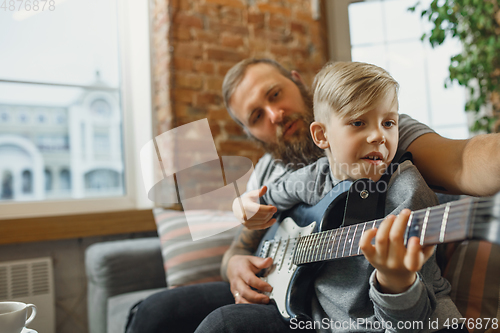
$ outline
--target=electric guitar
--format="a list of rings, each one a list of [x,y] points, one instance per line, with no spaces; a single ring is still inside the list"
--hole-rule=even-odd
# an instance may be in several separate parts
[[[261,278],[273,286],[272,292],[266,293],[276,305],[285,320],[296,318],[303,320],[309,319],[306,299],[310,296],[310,288],[314,275],[325,261],[347,257],[362,255],[359,246],[360,238],[366,230],[380,226],[384,218],[343,226],[349,209],[350,196],[359,200],[368,199],[369,195],[367,191],[353,192],[353,183],[349,181],[342,181],[327,196],[314,206],[298,205],[281,215],[278,220],[264,236],[255,255],[262,257],[273,257],[273,265],[262,273]],[[500,244],[500,193],[494,197],[468,198],[411,212],[405,236],[405,244],[410,237],[418,236],[422,245],[429,245],[475,239]],[[351,209],[356,214],[364,210],[358,206],[350,205]]]

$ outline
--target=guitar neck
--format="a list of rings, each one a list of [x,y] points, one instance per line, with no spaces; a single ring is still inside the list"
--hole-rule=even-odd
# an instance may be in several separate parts
[[[406,245],[409,238],[415,236],[419,237],[421,246],[451,242],[468,239],[472,236],[471,226],[476,215],[481,212],[487,199],[469,198],[412,212],[409,219],[404,241]],[[364,232],[372,228],[378,228],[384,219],[376,220],[304,236],[299,238],[293,260],[296,265],[361,255],[361,251],[359,246],[360,240]]]

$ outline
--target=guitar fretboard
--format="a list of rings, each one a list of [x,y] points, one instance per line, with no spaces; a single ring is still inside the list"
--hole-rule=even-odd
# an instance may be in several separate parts
[[[410,237],[415,236],[419,237],[421,245],[428,245],[462,240],[467,238],[471,219],[478,203],[478,198],[465,199],[425,209],[412,212],[409,219],[405,237],[405,244]],[[293,263],[297,265],[346,257],[362,255],[359,245],[362,236],[367,229],[378,228],[384,219],[376,220],[304,236],[299,238],[294,256]]]

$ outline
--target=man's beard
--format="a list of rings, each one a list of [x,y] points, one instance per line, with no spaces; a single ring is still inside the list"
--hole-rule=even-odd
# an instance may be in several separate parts
[[[264,150],[272,155],[274,159],[285,165],[285,167],[295,170],[301,168],[314,162],[321,157],[325,156],[324,150],[316,146],[312,138],[309,128],[314,119],[310,111],[305,114],[296,114],[285,117],[277,129],[276,134],[277,143],[266,143],[259,140],[255,140]],[[295,120],[303,121],[303,126],[294,133],[292,137],[288,139],[284,139],[283,135],[284,131],[284,126],[290,124]]]

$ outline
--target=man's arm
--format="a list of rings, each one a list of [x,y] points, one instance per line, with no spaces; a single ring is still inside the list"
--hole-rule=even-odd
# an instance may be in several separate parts
[[[468,140],[453,140],[442,137],[435,133],[428,133],[417,138],[409,145],[408,151],[412,152],[414,163],[431,188],[439,192],[454,194],[466,194],[476,196],[485,196],[492,195],[500,191],[500,133],[476,136]]]

